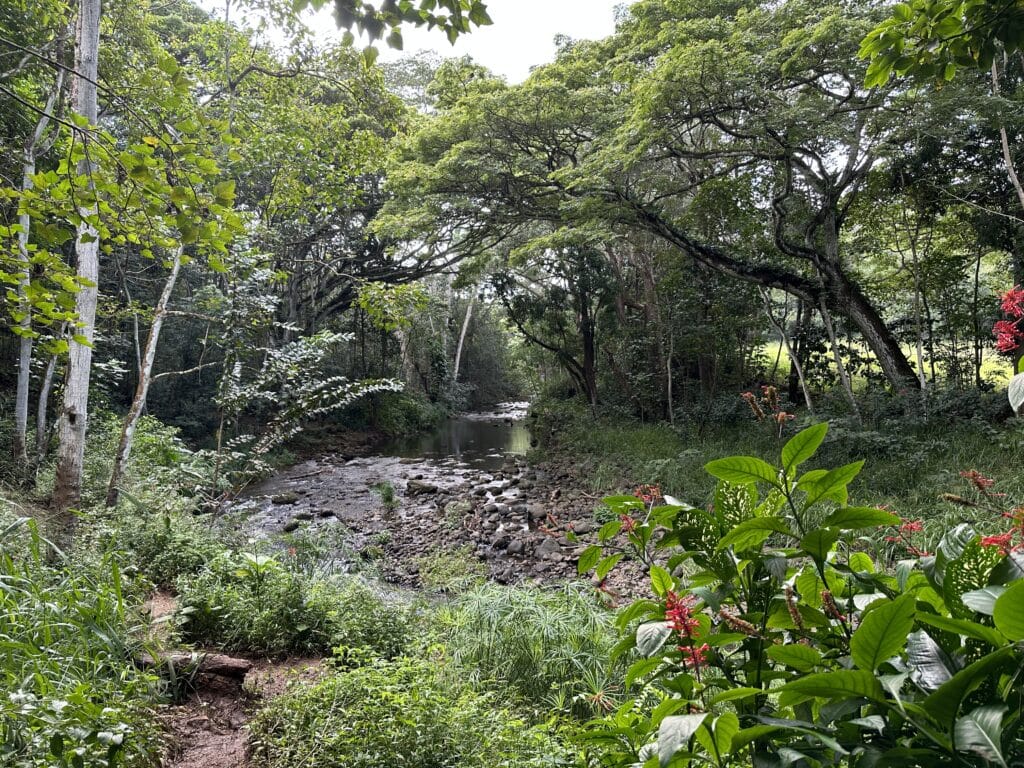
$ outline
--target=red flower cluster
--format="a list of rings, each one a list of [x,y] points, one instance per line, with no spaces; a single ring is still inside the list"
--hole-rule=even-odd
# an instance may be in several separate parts
[[[624,513],[620,515],[620,520],[622,524],[622,530],[628,533],[634,531],[637,525],[637,521],[632,517]]]
[[[781,434],[782,427],[786,422],[794,419],[795,415],[782,410],[778,390],[775,386],[765,385],[761,387],[761,395],[759,399],[753,392],[743,392],[740,397],[747,403],[758,422],[768,422],[778,425]]]
[[[915,533],[923,532],[923,522],[920,520],[901,520],[896,535],[886,536],[885,541],[892,543],[898,543],[903,544],[909,554],[918,557],[924,557],[929,556],[929,553],[921,549],[911,542],[911,536]]]
[[[646,504],[652,504],[662,499],[662,492],[659,485],[654,485],[646,484],[638,487],[634,490],[633,495],[642,500]]]
[[[1002,493],[995,493],[989,490],[996,482],[992,479],[984,476],[976,470],[961,471],[960,476],[972,483],[977,490],[983,495],[989,498],[998,498],[1006,495]]]
[[[980,542],[981,546],[990,548],[994,547],[998,548],[1001,555],[1005,556],[1012,550],[1021,549],[1021,544],[1014,546],[1013,543],[1014,532],[1013,530],[1000,534],[982,537]]]
[[[706,643],[699,645],[694,644],[695,634],[700,628],[699,622],[693,614],[694,598],[688,595],[682,597],[670,590],[666,596],[666,621],[670,629],[678,634],[682,642],[677,646],[683,658],[683,663],[687,668],[697,671],[706,663],[710,647]]]
[[[996,337],[996,349],[1003,353],[1011,353],[1016,351],[1024,341],[1024,331],[1021,327],[1021,321],[1024,317],[1024,290],[1019,286],[1015,286],[1001,296],[1001,309],[1011,319],[997,321],[993,327],[993,333]]]

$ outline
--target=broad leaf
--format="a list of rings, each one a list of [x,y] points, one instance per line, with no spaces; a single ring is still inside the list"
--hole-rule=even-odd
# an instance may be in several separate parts
[[[845,507],[834,512],[820,524],[824,527],[833,527],[845,530],[851,530],[896,525],[900,523],[900,518],[895,514],[879,509],[864,507]]]
[[[688,745],[691,739],[708,715],[703,713],[672,716],[664,718],[659,726],[658,741],[658,749],[659,765],[664,768],[678,751]]]
[[[1006,763],[1002,753],[1001,739],[1002,735],[1002,720],[1007,710],[1004,705],[990,704],[976,708],[968,714],[958,719],[954,728],[954,739],[958,749],[973,752],[990,762],[1006,767]]]
[[[772,660],[801,672],[808,672],[814,669],[822,660],[821,653],[813,648],[796,643],[787,645],[772,645],[767,649],[766,654]]]
[[[719,541],[716,550],[721,551],[731,546],[738,552],[758,547],[773,533],[778,533],[793,536],[792,531],[785,521],[778,518],[766,517],[760,517],[744,521],[733,528]]]
[[[813,558],[818,561],[824,561],[828,553],[838,540],[840,533],[839,529],[829,528],[819,528],[809,532],[800,541],[800,547]]]
[[[915,611],[914,599],[907,594],[890,602],[878,604],[864,615],[860,625],[853,635],[850,642],[851,655],[856,666],[863,670],[874,671],[885,661],[895,656],[900,655],[905,646],[907,637],[913,628]]]
[[[861,697],[877,701],[884,701],[884,691],[873,673],[865,670],[839,670],[837,671],[813,674],[795,680],[782,687],[779,702],[780,706],[790,706],[811,698],[840,699],[851,697]]]
[[[923,629],[911,634],[907,639],[907,658],[912,680],[922,689],[929,692],[934,691],[951,680],[956,670],[955,664],[936,642]]]
[[[828,430],[828,423],[824,422],[804,429],[791,438],[783,447],[781,457],[784,471],[788,477],[793,477],[798,466],[803,462],[813,456],[820,446]]]
[[[990,680],[997,670],[1014,663],[1014,647],[1007,646],[983,657],[958,672],[947,682],[926,698],[923,704],[925,710],[938,721],[951,726],[958,715],[962,703],[965,697],[985,681]]]
[[[602,551],[601,547],[594,545],[585,549],[578,559],[577,568],[578,574],[584,574],[588,572],[596,566],[602,555]]]
[[[996,648],[1000,648],[1006,644],[1006,638],[1001,632],[988,626],[968,620],[951,618],[924,612],[919,612],[916,617],[919,622],[939,629],[986,642]]]
[[[995,585],[963,593],[961,597],[962,602],[970,609],[982,614],[990,616],[994,613],[996,602],[1008,588],[1000,585]]]
[[[669,572],[655,563],[650,569],[650,576],[653,592],[660,597],[663,597],[675,588],[675,584],[674,580]]]
[[[636,648],[645,657],[650,657],[658,652],[672,633],[671,628],[663,621],[655,621],[642,624],[636,630]]]
[[[847,485],[859,474],[865,462],[861,460],[832,470],[813,483],[806,484],[806,490],[805,509],[824,499],[832,500],[843,506],[847,505],[848,497]]]
[[[727,482],[741,485],[759,482],[764,482],[777,487],[779,484],[778,471],[766,462],[756,457],[744,456],[733,456],[712,461],[705,465],[705,470],[714,477]]]
[[[1024,581],[1017,581],[1006,589],[1004,593],[996,599],[992,614],[995,625],[1008,639],[1015,641],[1024,640]]]
[[[1008,399],[1015,414],[1019,413],[1024,403],[1024,373],[1018,373],[1012,378],[1008,387]]]

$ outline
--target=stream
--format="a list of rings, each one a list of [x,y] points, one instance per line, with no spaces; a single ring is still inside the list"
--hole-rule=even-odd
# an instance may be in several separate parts
[[[593,516],[596,499],[569,490],[575,483],[567,472],[529,466],[525,458],[531,439],[526,420],[527,403],[507,403],[487,412],[454,416],[432,432],[382,444],[369,455],[351,457],[329,452],[290,467],[254,486],[227,508],[225,516],[248,536],[290,546],[303,537],[329,549],[336,569],[356,569],[373,560],[380,566],[384,579],[409,586],[418,584],[418,559],[437,549],[466,549],[486,564],[492,578],[505,584],[528,579],[559,581],[576,577],[575,561],[585,545],[577,539],[597,531]],[[393,488],[395,504],[389,508],[382,500],[381,485]]]

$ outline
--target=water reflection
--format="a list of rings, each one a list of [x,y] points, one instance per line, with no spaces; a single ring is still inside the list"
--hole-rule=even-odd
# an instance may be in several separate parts
[[[483,419],[477,414],[450,418],[432,432],[399,439],[382,446],[381,453],[405,458],[453,459],[459,462],[490,470],[501,468],[505,454],[525,454],[530,448],[530,434],[524,422],[518,419]]]

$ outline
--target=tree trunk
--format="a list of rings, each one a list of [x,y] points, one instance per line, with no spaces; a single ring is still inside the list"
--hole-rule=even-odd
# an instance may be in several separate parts
[[[470,297],[461,329],[454,359],[453,383],[458,381],[462,354],[464,344],[471,318],[473,308],[476,297],[476,291],[474,291]]]
[[[59,445],[53,503],[70,536],[74,518],[66,513],[80,501],[85,440],[88,412],[88,399],[99,280],[99,235],[88,219],[98,215],[98,208],[93,202],[80,207],[78,213],[82,220],[78,225],[75,247],[78,278],[83,285],[76,296],[76,313],[79,330],[71,339],[62,406],[58,423]],[[100,0],[80,0],[78,26],[76,38],[75,110],[87,123],[90,129],[96,125],[98,117],[97,89],[100,10]],[[79,163],[77,174],[88,177],[88,189],[94,191],[93,166],[88,153]],[[88,148],[90,135],[84,132],[82,138]]]
[[[828,336],[841,385],[845,396],[857,421],[861,422],[861,416],[853,390],[851,379],[840,351],[837,338],[830,314],[823,300],[820,307],[821,317]]]
[[[130,408],[124,422],[106,494],[106,506],[112,507],[117,504],[119,493],[119,485],[131,451],[136,427],[145,407],[149,388],[152,380],[152,372],[158,343],[168,305],[179,274],[183,256],[183,247],[179,244],[174,251],[171,270],[157,304],[141,361],[137,386]]]
[[[48,439],[48,404],[58,357],[55,352],[50,357],[41,382],[37,407],[36,424],[36,467],[40,467],[46,458]],[[64,336],[66,329],[62,328],[59,338]]]
[[[18,258],[21,269],[18,279],[18,298],[23,316],[18,324],[19,336],[19,356],[14,417],[15,432],[14,437],[14,456],[24,471],[28,470],[27,432],[30,379],[33,345],[32,332],[32,304],[28,297],[31,281],[31,268],[28,244],[31,226],[31,217],[27,210],[20,210],[18,217]],[[48,97],[42,113],[32,134],[24,146],[22,165],[23,176],[22,191],[27,192],[32,189],[37,157],[43,137],[50,123],[53,111],[63,87],[64,71],[61,67],[57,72],[53,89]]]
[[[760,287],[759,291],[761,295],[767,317],[770,323],[780,335],[781,341],[785,347],[798,380],[808,412],[814,416],[814,407],[810,392],[797,351],[794,348],[784,327],[775,319],[772,309],[770,295],[766,289]],[[795,398],[791,396],[789,400],[796,402]],[[807,317],[811,313],[807,311]]]

